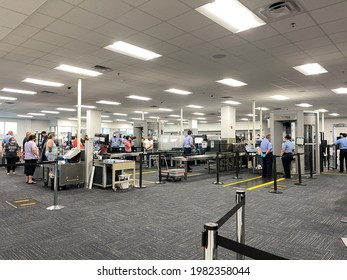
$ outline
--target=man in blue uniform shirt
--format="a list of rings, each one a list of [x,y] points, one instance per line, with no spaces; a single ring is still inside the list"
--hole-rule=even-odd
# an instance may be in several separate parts
[[[281,153],[281,157],[285,175],[285,178],[291,179],[291,171],[290,173],[291,166],[291,162],[293,159],[293,155],[292,153],[294,144],[291,142],[291,137],[290,135],[286,135],[284,138],[285,141],[284,142],[282,145]]]
[[[269,133],[262,141],[260,146],[261,152],[261,157],[263,158],[263,162],[262,177],[267,177],[271,178],[272,176],[273,153],[273,147],[270,141],[271,141],[271,136]]]
[[[194,147],[193,139],[191,135],[192,135],[192,131],[189,130],[188,133],[189,134],[185,137],[184,142],[183,149],[184,147],[184,155],[191,155],[192,147]],[[191,162],[188,161],[187,166],[188,164],[188,172],[191,172],[192,170],[190,166]]]
[[[341,138],[336,141],[335,144],[336,145],[339,147],[340,151],[340,173],[343,173],[344,167],[344,160],[346,163],[346,170],[347,168],[347,134],[345,133],[343,133]]]

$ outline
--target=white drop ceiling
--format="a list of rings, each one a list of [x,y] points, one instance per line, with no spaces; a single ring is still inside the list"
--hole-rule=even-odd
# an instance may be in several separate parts
[[[234,34],[197,12],[195,8],[212,1],[202,0],[26,0],[0,1],[0,88],[15,88],[39,92],[33,96],[1,92],[0,96],[9,96],[19,98],[10,105],[1,100],[0,117],[14,118],[18,114],[34,113],[43,110],[54,110],[58,107],[73,107],[77,102],[77,80],[80,76],[53,69],[62,63],[93,70],[94,65],[101,65],[113,69],[96,78],[83,77],[83,91],[82,104],[95,106],[111,119],[116,119],[113,113],[128,113],[128,119],[139,116],[133,111],[145,111],[162,119],[173,120],[166,112],[157,111],[157,106],[175,110],[169,114],[179,114],[180,108],[184,106],[184,119],[194,119],[193,112],[204,112],[207,122],[217,122],[225,97],[243,103],[236,106],[238,120],[251,111],[252,100],[256,100],[256,105],[273,109],[297,109],[296,104],[305,102],[313,105],[312,110],[323,108],[347,118],[347,95],[337,95],[330,90],[347,85],[347,1],[335,0],[297,0],[304,10],[294,16],[273,21],[254,29]],[[144,61],[106,50],[104,47],[120,40],[157,52],[163,56],[150,61]],[[329,73],[306,77],[292,68],[298,65],[319,62]],[[53,88],[20,82],[28,77],[64,83],[63,88]],[[254,12],[276,0],[239,0]],[[246,82],[247,86],[233,88],[214,82],[225,78],[231,78]],[[59,118],[64,119],[75,116],[75,112],[62,112],[58,115],[34,116],[35,119]],[[193,92],[186,96],[171,94],[163,91],[170,88],[176,88]],[[151,97],[151,101],[147,102],[128,99],[127,95],[137,95]],[[121,102],[120,107],[95,103],[100,99]],[[286,95],[290,100],[280,101],[272,99],[272,95]],[[202,105],[203,109],[185,108],[188,104]],[[217,54],[224,54],[224,58],[213,58]]]

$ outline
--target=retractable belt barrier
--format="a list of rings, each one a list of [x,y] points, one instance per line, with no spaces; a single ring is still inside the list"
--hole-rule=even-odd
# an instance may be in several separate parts
[[[236,253],[236,259],[241,260],[246,256],[253,259],[262,260],[285,260],[285,258],[266,252],[250,246],[244,244],[245,242],[245,191],[241,190],[236,190],[236,205],[228,212],[221,218],[215,223],[207,223],[203,226],[205,230],[202,233],[202,246],[204,249],[204,260],[217,260],[217,251],[218,245],[228,250],[230,250]],[[218,235],[218,229],[222,226],[236,213],[236,241]]]
[[[154,155],[158,155],[158,178],[159,180],[155,183],[158,184],[165,184],[166,182],[162,180],[161,163],[161,153],[159,152],[150,152],[152,153],[148,153],[146,154],[151,156]],[[140,167],[142,165],[141,161],[140,163]],[[142,173],[141,175],[141,180],[142,178]],[[141,168],[140,173],[142,169],[143,168]]]

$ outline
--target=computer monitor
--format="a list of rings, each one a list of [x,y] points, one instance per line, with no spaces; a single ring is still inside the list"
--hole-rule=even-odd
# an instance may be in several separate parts
[[[202,144],[203,140],[203,137],[195,137],[194,139],[194,143],[197,144]]]

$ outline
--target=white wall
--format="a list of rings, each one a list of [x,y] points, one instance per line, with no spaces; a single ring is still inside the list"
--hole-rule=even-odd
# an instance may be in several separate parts
[[[328,144],[333,144],[333,143],[340,132],[342,132],[347,133],[347,118],[330,118],[326,119],[325,117],[325,122],[324,137],[328,142]],[[340,127],[336,128],[335,139],[333,139],[333,124],[343,124],[341,123],[346,124],[346,127]],[[319,131],[321,131],[321,118],[320,121],[320,126]]]

